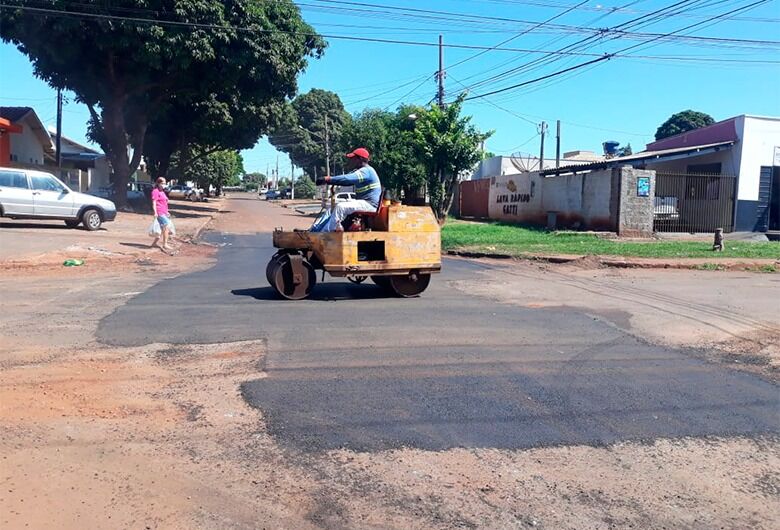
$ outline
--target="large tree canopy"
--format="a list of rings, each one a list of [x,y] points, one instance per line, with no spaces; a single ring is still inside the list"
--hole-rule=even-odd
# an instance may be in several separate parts
[[[313,89],[308,92],[297,96],[286,108],[278,126],[269,137],[269,142],[279,150],[288,154],[295,165],[303,168],[312,176],[325,174],[326,162],[326,117],[327,119],[327,136],[331,146],[338,146],[343,128],[350,122],[350,115],[346,112],[338,95],[332,92],[319,89]]]
[[[660,140],[672,136],[713,124],[715,121],[710,115],[689,109],[674,114],[661,125],[657,130],[655,134],[655,139]]]
[[[126,198],[121,194],[131,173],[138,167],[150,122],[157,120],[162,136],[176,129],[177,122],[188,135],[197,130],[210,139],[204,128],[212,124],[223,133],[237,122],[244,126],[249,113],[260,110],[258,131],[242,132],[238,143],[246,143],[276,118],[273,106],[294,95],[297,89],[297,75],[307,66],[307,57],[320,55],[325,44],[302,19],[298,7],[290,0],[259,2],[251,0],[116,0],[110,3],[75,4],[54,0],[42,0],[35,5],[55,12],[31,11],[25,0],[7,0],[13,6],[0,9],[0,38],[14,44],[31,59],[35,74],[53,86],[72,90],[91,111],[90,135],[103,147],[111,163],[120,206]],[[125,18],[128,12],[149,14],[147,22]],[[188,111],[194,115],[192,120],[178,120]],[[248,100],[235,101],[231,93]],[[201,143],[220,145],[199,138]]]
[[[413,132],[415,125],[415,120],[424,110],[419,107],[403,106],[396,113],[380,110],[368,110],[355,116],[343,131],[339,147],[339,156],[358,147],[365,147],[372,155],[371,165],[377,170],[384,188],[393,192],[395,196],[409,198],[416,195],[417,190],[424,187],[426,180],[426,168],[416,155]]]
[[[433,106],[420,114],[414,129],[414,145],[419,158],[427,168],[430,202],[440,221],[444,221],[451,207],[455,189],[461,173],[472,169],[482,158],[481,143],[492,135],[492,131],[485,133],[480,133],[471,122],[471,116],[460,116],[465,95],[461,95],[456,101],[445,107]]]
[[[461,116],[463,97],[443,108],[436,106],[425,108],[414,106],[402,106],[394,113],[381,110],[369,110],[355,116],[342,133],[341,148],[348,151],[357,147],[366,147],[372,154],[371,164],[377,171],[384,187],[409,200],[415,200],[426,188],[432,206],[442,222],[451,206],[455,187],[462,172],[472,169],[483,157],[481,145],[493,132],[481,133],[471,123],[471,118]]]

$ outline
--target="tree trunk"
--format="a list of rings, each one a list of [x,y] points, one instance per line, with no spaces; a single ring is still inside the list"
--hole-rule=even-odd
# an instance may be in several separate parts
[[[449,179],[445,186],[444,195],[442,198],[442,210],[438,213],[440,224],[443,225],[452,206],[455,188],[458,182],[457,176],[454,176]]]
[[[104,149],[112,168],[112,181],[115,192],[113,199],[118,209],[127,207],[127,190],[129,179],[133,172],[137,170],[142,155],[140,146],[143,145],[143,139],[146,129],[146,120],[139,117],[137,129],[131,138],[128,132],[125,123],[122,98],[117,99],[106,103],[101,112],[101,124],[104,137]],[[128,148],[131,143],[134,147],[132,159],[128,153]]]

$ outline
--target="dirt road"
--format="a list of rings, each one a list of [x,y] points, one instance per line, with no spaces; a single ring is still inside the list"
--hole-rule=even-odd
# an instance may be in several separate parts
[[[712,272],[730,293],[728,308],[741,308],[738,327],[725,327],[725,317],[712,315],[721,294],[707,294],[708,282],[685,271],[647,276],[647,271],[620,271],[619,278],[603,271],[506,268],[451,262],[451,279],[441,281],[428,297],[406,304],[372,297],[367,290],[326,283],[323,300],[303,306],[263,299],[263,265],[246,258],[271,251],[266,236],[252,236],[275,226],[304,226],[310,221],[247,196],[231,200],[209,239],[219,247],[201,247],[191,254],[99,273],[69,269],[1,277],[0,288],[15,309],[0,316],[0,518],[3,528],[420,528],[772,528],[780,513],[780,444],[771,423],[772,406],[777,411],[777,389],[768,372],[744,375],[723,362],[709,363],[670,347],[685,344],[686,318],[697,343],[714,328],[691,323],[709,319],[732,334],[744,334],[771,324],[770,311],[750,327],[749,306],[772,309],[773,276]],[[725,386],[723,394],[766,392],[765,404],[745,403],[762,433],[736,428],[748,413],[724,402],[719,407],[664,409],[662,421],[647,414],[637,420],[657,433],[664,422],[688,418],[677,429],[725,426],[712,435],[626,437],[630,417],[616,410],[596,422],[600,430],[618,434],[614,442],[542,444],[535,447],[451,442],[458,437],[466,441],[469,427],[448,417],[414,424],[421,412],[400,399],[404,385],[427,389],[424,404],[438,411],[436,400],[451,399],[442,370],[463,370],[462,375],[490,375],[487,388],[462,377],[454,388],[496,392],[496,405],[526,401],[525,410],[542,412],[554,406],[543,397],[579,377],[625,375],[651,384],[653,371],[672,361],[685,369],[659,385],[694,400],[720,399],[685,386],[687,376],[706,383],[715,373]],[[465,339],[469,327],[482,325],[498,313],[506,320],[505,334],[523,325],[549,327],[547,343],[569,344],[562,321],[584,332],[556,355],[565,372],[548,372],[542,356],[531,362],[511,358],[514,343],[502,344],[508,364],[465,363],[471,355],[448,344],[477,347]],[[320,395],[352,407],[362,403],[437,443],[431,446],[367,444],[366,449],[315,443],[311,449],[294,442],[298,426],[308,423],[321,440],[351,440],[344,433],[375,432],[371,421],[340,416],[344,411],[318,405],[315,393],[296,395],[294,384],[319,382],[343,387],[342,396]],[[361,321],[377,311],[409,322],[393,344],[374,349],[375,364],[359,366],[350,359],[362,349],[337,348],[346,336],[335,323]],[[566,359],[584,341],[602,342],[607,338],[634,346],[608,356],[599,371]],[[416,312],[426,306],[484,308],[479,319],[466,315],[456,328],[423,321]],[[530,418],[526,429],[549,439],[571,439],[575,433],[565,418],[556,424]],[[367,404],[352,382],[365,380],[378,392],[398,388],[380,403]],[[569,402],[574,409],[600,403],[592,392]],[[625,402],[628,414],[635,396],[628,385],[614,398]],[[275,388],[288,395],[274,404],[259,395]],[[510,386],[507,369],[522,375],[522,386]],[[506,430],[498,425],[482,439],[494,440]],[[316,337],[324,348],[311,351],[310,337]],[[291,333],[296,321],[308,324],[301,333]],[[675,325],[681,333],[651,333]],[[632,362],[621,369],[609,358]],[[282,374],[288,384],[273,386]],[[442,347],[428,347],[432,336]]]

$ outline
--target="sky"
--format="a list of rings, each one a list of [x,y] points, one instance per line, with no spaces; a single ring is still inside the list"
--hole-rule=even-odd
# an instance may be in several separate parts
[[[561,120],[561,151],[582,150],[601,152],[601,144],[608,139],[631,145],[636,153],[652,140],[656,128],[673,113],[690,108],[708,113],[718,120],[742,114],[780,116],[780,0],[738,0],[622,0],[615,2],[564,0],[434,0],[427,2],[403,0],[303,0],[298,2],[304,19],[329,41],[323,58],[311,61],[299,79],[299,93],[315,88],[335,91],[352,114],[371,108],[393,109],[402,103],[428,104],[435,98],[439,34],[444,40],[445,90],[447,102],[466,90],[469,99],[463,108],[479,129],[495,131],[486,143],[486,149],[497,154],[521,156],[539,154],[539,122],[546,121],[549,126],[545,152],[547,158],[554,156],[555,120]],[[0,106],[33,106],[46,126],[55,124],[56,92],[34,76],[28,58],[10,44],[0,42]],[[281,175],[289,174],[290,160],[262,139],[254,148],[243,152],[245,170],[265,172],[279,161]],[[86,144],[87,109],[69,93],[63,116],[63,134]],[[539,78],[593,60],[604,54],[616,54],[613,58],[535,82]],[[409,44],[345,40],[342,36],[417,43]],[[581,55],[565,55],[559,51],[591,35],[591,40],[567,50]],[[486,95],[530,80],[529,85]],[[648,15],[676,3],[681,4],[655,16]],[[732,15],[713,18],[743,7],[749,8]],[[598,36],[593,34],[600,29],[613,29]],[[614,29],[640,17],[633,25]]]

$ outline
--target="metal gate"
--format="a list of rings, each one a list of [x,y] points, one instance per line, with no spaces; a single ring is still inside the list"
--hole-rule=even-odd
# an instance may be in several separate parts
[[[654,232],[714,232],[716,228],[723,228],[724,232],[733,232],[736,180],[734,176],[707,174],[681,174],[657,172],[654,205]]]
[[[459,184],[459,217],[488,219],[488,209],[490,189],[490,179],[486,179],[468,181],[464,181]]]

